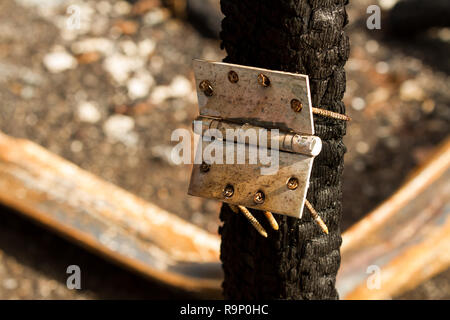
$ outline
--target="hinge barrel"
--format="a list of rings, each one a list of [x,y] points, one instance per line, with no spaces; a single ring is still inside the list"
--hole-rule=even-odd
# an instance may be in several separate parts
[[[222,140],[248,144],[289,152],[301,154],[314,157],[320,153],[322,147],[322,143],[320,137],[309,135],[302,135],[294,133],[278,132],[278,134],[270,130],[248,124],[239,124],[222,120],[202,117],[200,116],[193,122],[193,128],[195,133],[204,136],[213,136],[217,137],[213,130],[218,130]],[[253,140],[251,137],[254,132],[257,136]]]

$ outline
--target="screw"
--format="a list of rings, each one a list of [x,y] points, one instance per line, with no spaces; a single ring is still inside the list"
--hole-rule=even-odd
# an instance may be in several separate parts
[[[261,191],[257,191],[254,196],[253,201],[254,199],[255,204],[260,204],[264,203],[265,199],[265,196],[263,192]]]
[[[202,80],[199,85],[199,89],[207,96],[209,97],[213,95],[213,88],[211,84],[208,80]]]
[[[228,74],[228,78],[231,83],[237,83],[239,81],[239,77],[237,73],[235,71],[231,70]]]
[[[267,238],[268,236],[267,232],[266,231],[257,220],[250,212],[246,207],[239,205],[238,207],[244,215],[250,222],[253,226],[263,237]]]
[[[328,229],[326,225],[322,219],[318,214],[311,204],[306,198],[305,200],[305,204],[306,206],[309,210],[311,214],[311,215],[315,221],[322,230],[323,232],[327,234],[329,233]]]
[[[303,107],[301,102],[297,99],[292,99],[291,102],[291,106],[292,110],[296,111],[294,112],[299,112],[301,111]]]
[[[271,212],[267,211],[264,212],[264,213],[272,228],[277,231],[278,229],[279,231],[279,226],[276,220]]]
[[[351,118],[345,115],[327,110],[314,107],[312,109],[312,113],[315,114],[331,118],[346,121],[350,121],[351,119]]]
[[[211,166],[205,162],[202,162],[201,166],[200,164],[200,171],[204,173],[208,172],[209,171]]]
[[[287,185],[288,189],[292,190],[296,190],[298,188],[299,184],[299,182],[297,178],[293,177],[292,177],[288,180]]]
[[[228,186],[227,184],[223,191],[223,196],[227,198],[231,198],[233,196],[234,192],[234,187],[232,185],[228,184]]]
[[[261,73],[261,74],[258,75],[258,83],[264,87],[269,87],[270,85],[270,81],[268,77]]]

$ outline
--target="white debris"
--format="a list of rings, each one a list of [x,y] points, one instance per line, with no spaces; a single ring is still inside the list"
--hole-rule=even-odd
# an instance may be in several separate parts
[[[101,114],[96,103],[94,102],[84,101],[78,105],[77,111],[77,115],[81,122],[94,123],[98,122],[101,118]]]
[[[106,15],[110,13],[111,9],[111,4],[107,1],[99,1],[96,6],[96,8],[99,13],[103,15]]]
[[[70,145],[70,148],[73,153],[77,153],[82,151],[83,149],[83,144],[82,142],[78,140],[74,140]]]
[[[117,114],[113,115],[106,120],[103,126],[103,130],[108,138],[115,142],[117,141],[122,143],[128,146],[135,146],[138,141],[138,137],[137,133],[133,131],[135,124],[134,119],[128,116]]]
[[[115,14],[120,15],[125,15],[131,12],[131,6],[128,2],[124,1],[120,1],[115,3],[113,9]]]
[[[400,92],[400,98],[405,101],[410,101],[414,100],[419,101],[423,100],[425,98],[425,94],[424,91],[417,82],[418,81],[412,80],[407,80],[401,85]]]
[[[155,49],[156,45],[157,44],[153,41],[149,39],[147,39],[142,41],[138,44],[139,54],[140,56],[145,57],[146,57],[153,53]]]
[[[370,148],[368,144],[369,143],[367,143],[363,141],[359,141],[356,145],[356,151],[361,154],[367,154]]]
[[[80,54],[90,52],[98,52],[103,54],[108,55],[112,53],[114,49],[114,45],[112,41],[108,39],[104,38],[87,38],[76,42],[72,44],[71,48],[72,52],[76,54]]]
[[[171,91],[171,95],[174,97],[180,97],[178,98],[184,97],[191,93],[191,89],[192,90],[190,81],[186,78],[184,76],[178,75],[172,81],[170,85]]]
[[[385,74],[389,72],[390,67],[389,64],[383,61],[379,61],[375,66],[377,73],[381,74]]]
[[[373,40],[368,40],[365,46],[365,47],[368,53],[369,53],[373,54],[377,52],[379,48],[379,45],[377,41]]]
[[[12,278],[8,278],[8,279],[3,280],[3,287],[8,290],[12,290],[17,289],[18,285],[18,281]]]
[[[143,17],[143,23],[150,26],[154,26],[163,23],[169,16],[169,12],[165,9],[154,9],[150,11]]]
[[[168,86],[158,86],[154,88],[151,94],[150,99],[151,103],[157,105],[163,102],[169,98],[170,98],[170,87]]]
[[[149,91],[151,87],[154,83],[154,79],[153,78],[148,72],[144,72],[142,71],[128,81],[127,84],[128,94],[131,99],[135,99],[142,98],[148,95]]]
[[[360,111],[364,109],[366,105],[366,103],[364,99],[360,97],[355,97],[354,99],[353,97],[351,104],[354,110]]]
[[[379,0],[379,3],[382,9],[384,10],[388,10],[392,8],[399,0]]]
[[[170,98],[181,98],[190,97],[192,93],[192,87],[190,81],[186,78],[184,76],[178,75],[172,81],[169,86],[159,86],[155,87],[150,97],[150,101],[154,104],[157,105]]]
[[[133,41],[129,40],[124,40],[126,41],[121,41],[119,45],[123,52],[124,53],[128,56],[132,56],[136,55],[138,51],[138,47],[137,46]]]
[[[45,56],[43,61],[45,66],[50,72],[54,73],[58,73],[66,70],[75,68],[77,65],[77,60],[71,55],[64,50],[59,50],[61,51],[56,51],[49,53]]]
[[[125,83],[129,77],[131,72],[140,69],[144,67],[145,63],[142,58],[134,57],[130,57],[117,53],[105,59],[103,66],[106,71],[112,76],[114,80],[121,84]]]

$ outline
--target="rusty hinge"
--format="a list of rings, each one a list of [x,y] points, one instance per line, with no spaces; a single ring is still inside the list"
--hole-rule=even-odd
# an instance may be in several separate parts
[[[194,122],[194,130],[200,137],[196,153],[189,189],[189,195],[215,199],[232,204],[301,218],[305,202],[314,157],[321,151],[322,144],[319,137],[314,136],[313,112],[310,93],[308,76],[304,75],[224,63],[195,60],[194,67],[197,89],[200,115]]]

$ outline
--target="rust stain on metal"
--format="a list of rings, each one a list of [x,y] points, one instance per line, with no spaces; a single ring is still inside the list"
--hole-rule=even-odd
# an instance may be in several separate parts
[[[393,195],[373,211],[343,234],[342,257],[342,263],[337,282],[337,286],[341,296],[346,299],[388,299],[414,288],[424,281],[450,267],[450,138],[447,138],[427,163],[417,170],[413,176]],[[372,275],[366,273],[369,265],[375,265],[380,268],[380,274],[381,286],[380,290],[370,290],[366,284],[368,277]]]
[[[0,202],[15,209],[29,217],[112,260],[153,279],[188,290],[219,296],[222,276],[219,260],[220,241],[218,237],[207,232],[154,205],[143,200],[128,192],[102,180],[29,141],[11,138],[0,132]]]

